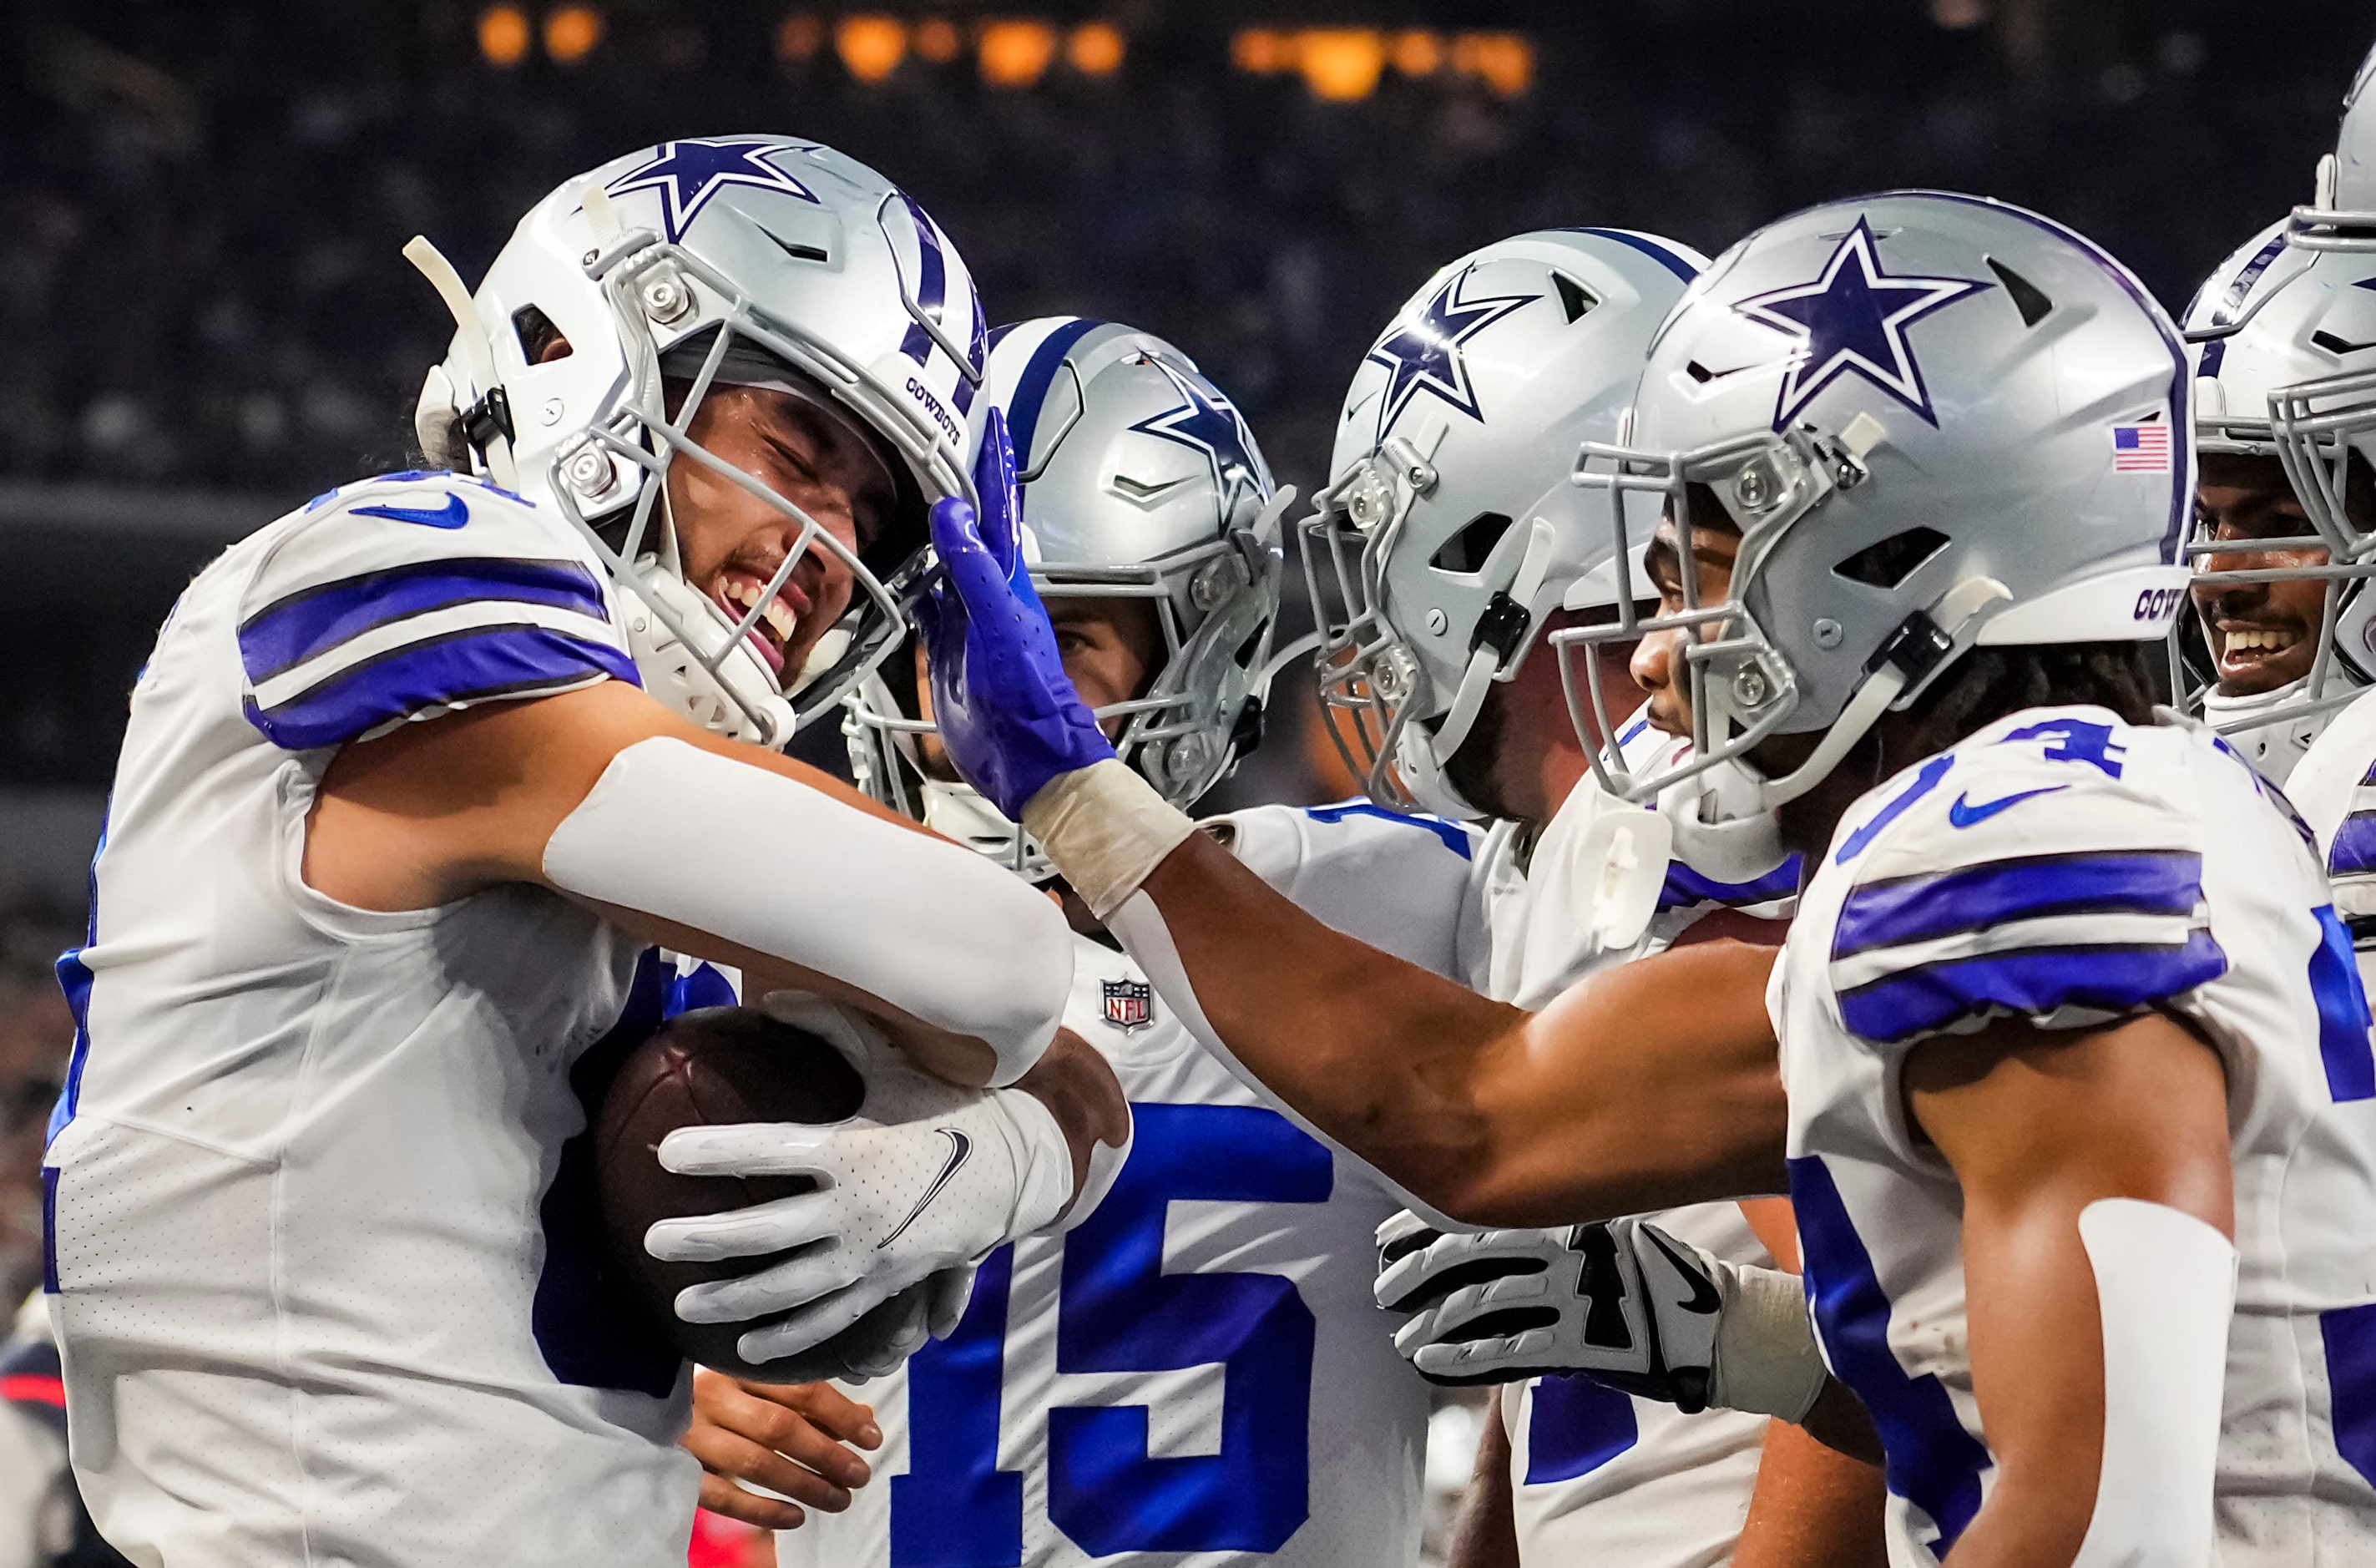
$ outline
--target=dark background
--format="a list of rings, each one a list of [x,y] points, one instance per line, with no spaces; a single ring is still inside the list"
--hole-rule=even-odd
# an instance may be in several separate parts
[[[1187,348],[1245,408],[1281,476],[1311,490],[1341,387],[1386,316],[1432,270],[1465,249],[1531,226],[1591,222],[1653,229],[1714,252],[1762,220],[1821,198],[1898,184],[1942,184],[2019,200],[2074,224],[2125,257],[2174,309],[2223,253],[2310,193],[2310,175],[2376,19],[2364,4],[2118,4],[2097,0],[1633,0],[1629,3],[1424,5],[1157,0],[1037,7],[1060,25],[1102,16],[1128,40],[1123,68],[1099,79],[1058,65],[1028,89],[983,86],[969,51],[938,66],[912,56],[882,83],[854,81],[833,53],[833,6],[633,0],[605,6],[602,42],[572,66],[531,52],[507,70],[481,58],[475,5],[79,3],[19,5],[0,56],[0,536],[10,547],[0,592],[0,785],[100,787],[110,774],[124,693],[173,592],[220,544],[320,488],[399,462],[421,373],[446,343],[443,311],[397,250],[424,231],[475,279],[526,207],[561,179],[631,148],[677,135],[757,129],[813,135],[878,166],[918,195],[968,254],[993,319],[1075,311],[1147,326]],[[1244,25],[1510,28],[1534,46],[1533,83],[1513,98],[1469,78],[1385,77],[1361,102],[1320,102],[1296,75],[1252,76],[1231,67],[1231,33]],[[805,64],[786,61],[772,42],[794,11],[818,18],[826,45]],[[977,23],[978,6],[878,2],[860,8]]]

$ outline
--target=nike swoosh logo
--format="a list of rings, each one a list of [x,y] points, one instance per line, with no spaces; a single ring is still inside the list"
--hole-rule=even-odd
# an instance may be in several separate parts
[[[877,1244],[876,1251],[886,1248],[918,1219],[925,1209],[941,1193],[969,1156],[972,1142],[968,1135],[955,1129],[944,1127],[937,1130],[952,1141],[952,1151],[948,1160],[903,1220]]]
[[[1679,1303],[1682,1310],[1700,1315],[1714,1314],[1720,1309],[1721,1298],[1710,1280],[1704,1274],[1695,1260],[1686,1258],[1676,1253],[1656,1230],[1645,1229],[1643,1232],[1669,1259],[1692,1285],[1692,1295]]]
[[[1977,805],[1968,804],[1968,795],[1962,794],[1950,805],[1949,819],[1954,828],[1960,829],[1971,827],[2025,801],[2061,790],[2068,786],[2051,786],[2013,794]]]
[[[354,507],[354,515],[374,517],[444,529],[455,529],[463,527],[469,520],[467,506],[459,495],[448,494],[442,508],[431,509],[386,505],[370,505]]]

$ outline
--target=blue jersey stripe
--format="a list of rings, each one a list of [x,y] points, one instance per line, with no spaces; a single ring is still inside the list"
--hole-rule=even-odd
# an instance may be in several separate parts
[[[2376,869],[2376,812],[2353,814],[2340,825],[2327,856],[2327,869],[2332,875],[2365,873]]]
[[[2004,1013],[2025,1016],[2047,1015],[2067,1005],[2120,1014],[2175,996],[2218,978],[2228,967],[2224,952],[2207,930],[2197,930],[2182,944],[2157,945],[2081,945],[2027,949],[1916,967],[1840,992],[1837,998],[1844,1024],[1852,1033],[1874,1042],[1892,1043],[1945,1028],[1958,1020]]]
[[[1866,883],[1850,891],[1835,924],[1831,956],[1835,960],[1873,948],[1919,942],[2027,919],[2082,913],[2191,916],[2202,901],[2200,855],[2183,851],[2074,852],[1993,861],[1953,872]]]
[[[1769,902],[1794,896],[1800,887],[1803,861],[1794,852],[1775,871],[1747,883],[1726,883],[1702,874],[1681,861],[1670,861],[1657,908],[1661,910],[1705,903],[1714,903],[1735,907]]]
[[[1926,1514],[1939,1532],[1932,1548],[1942,1558],[1975,1515],[1981,1502],[1981,1476],[1993,1461],[1985,1446],[1964,1429],[1947,1390],[1933,1374],[1909,1375],[1887,1341],[1892,1307],[1827,1168],[1819,1157],[1804,1156],[1788,1159],[1789,1185],[1802,1247],[1804,1278],[1827,1362],[1838,1379],[1855,1392],[1871,1418],[1883,1448],[1886,1486]]]
[[[418,563],[328,583],[286,598],[250,616],[238,632],[244,667],[251,683],[257,683],[382,624],[462,602],[483,600],[543,604],[608,621],[600,586],[589,568],[569,561],[476,557]]]
[[[1304,808],[1306,815],[1313,820],[1330,824],[1341,823],[1347,816],[1367,816],[1421,829],[1433,835],[1465,861],[1473,858],[1467,829],[1440,817],[1396,813],[1366,801],[1357,800],[1332,806]]]
[[[624,651],[533,624],[477,628],[453,637],[410,645],[353,668],[267,711],[249,699],[246,717],[274,743],[293,751],[341,744],[386,722],[434,706],[557,690],[605,676],[641,685],[634,665]]]

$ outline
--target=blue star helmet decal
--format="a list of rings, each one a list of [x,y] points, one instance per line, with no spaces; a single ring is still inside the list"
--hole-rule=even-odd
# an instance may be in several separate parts
[[[672,244],[680,240],[706,202],[721,189],[738,185],[775,191],[814,203],[820,200],[814,192],[771,160],[773,154],[792,149],[778,142],[731,138],[690,138],[659,144],[651,160],[604,186],[613,196],[644,189],[657,189],[660,192],[665,241]]]
[[[1472,419],[1483,421],[1471,386],[1461,350],[1462,343],[1511,312],[1543,296],[1535,294],[1464,299],[1461,293],[1474,267],[1463,267],[1432,294],[1417,316],[1400,323],[1365,357],[1387,368],[1391,376],[1376,435],[1382,443],[1418,392],[1426,390]]]
[[[1161,359],[1147,354],[1142,360],[1158,369],[1183,398],[1182,406],[1139,422],[1129,428],[1187,446],[1206,456],[1220,496],[1223,517],[1233,518],[1246,496],[1259,505],[1262,498],[1262,469],[1254,454],[1251,435],[1240,413],[1224,399],[1217,399]]]
[[[1930,314],[1995,285],[1972,279],[1889,274],[1881,267],[1869,222],[1861,217],[1831,255],[1820,277],[1812,282],[1743,299],[1734,308],[1740,314],[1798,339],[1802,345],[1783,376],[1772,428],[1782,430],[1807,404],[1840,376],[1853,372],[1897,399],[1935,428],[1938,422],[1905,329]]]

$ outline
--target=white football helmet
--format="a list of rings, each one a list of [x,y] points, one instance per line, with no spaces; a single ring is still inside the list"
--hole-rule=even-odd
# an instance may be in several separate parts
[[[999,329],[990,345],[981,407],[1005,410],[1018,469],[1021,546],[1040,597],[1144,599],[1154,609],[1164,648],[1142,695],[1095,709],[1123,757],[1177,806],[1193,804],[1259,742],[1281,583],[1277,517],[1293,491],[1275,494],[1269,469],[1237,408],[1172,344],[1133,327],[1075,317],[1046,317]],[[932,766],[922,749],[934,726],[920,716],[912,671],[897,668],[867,678],[844,705],[853,774],[866,793],[1040,881],[1056,873],[1034,842],[945,766]]]
[[[1470,818],[1480,815],[1443,778],[1443,767],[1467,737],[1493,683],[1514,678],[1550,615],[1562,610],[1605,612],[1648,589],[1633,565],[1656,515],[1646,509],[1632,549],[1617,549],[1571,482],[1572,457],[1581,441],[1615,439],[1652,333],[1706,258],[1657,236],[1603,228],[1528,232],[1485,247],[1446,266],[1401,308],[1364,359],[1343,402],[1327,489],[1301,529],[1307,587],[1323,641],[1317,660],[1323,715],[1346,763],[1373,800]]]
[[[1638,772],[1596,747],[1591,759],[1605,786],[1643,802],[1681,775],[1736,761],[1776,733],[1822,734],[1806,763],[1749,793],[1769,810],[1818,783],[1886,708],[1907,707],[1971,646],[2161,639],[2185,596],[2180,552],[2192,506],[2192,373],[2176,327],[2132,273],[2097,246],[2051,220],[1995,201],[1941,193],[1904,192],[1830,203],[1767,225],[1717,258],[1659,329],[1642,376],[1629,443],[1585,443],[1578,481],[1604,493],[1603,529],[1622,539],[1628,492],[1654,493],[1676,520],[1684,609],[1645,620],[1622,600],[1617,623],[1555,633],[1562,655],[1656,632],[1679,639],[1696,731],[1690,753],[1665,770]],[[1725,600],[1697,603],[1692,522],[1708,493],[1740,537]],[[1571,693],[1587,688],[1605,725],[1598,659],[1571,671]]]
[[[896,644],[921,566],[925,511],[937,498],[971,495],[965,422],[980,381],[984,327],[971,276],[948,238],[912,198],[873,171],[829,148],[791,137],[755,135],[679,139],[628,155],[565,183],[525,216],[471,298],[425,241],[408,248],[455,309],[459,329],[446,362],[430,373],[415,423],[432,459],[471,464],[571,520],[634,598],[624,628],[648,690],[714,731],[775,746],[836,700]],[[715,384],[762,386],[796,395],[859,431],[889,460],[898,495],[896,522],[861,557],[770,487],[686,438],[698,402]],[[665,502],[667,470],[680,458],[707,467],[784,513],[803,529],[757,605],[737,614],[684,582]],[[756,651],[750,634],[812,544],[837,555],[856,577],[851,607],[803,671],[777,671]],[[671,418],[662,379],[692,386]]]
[[[2191,559],[2248,557],[2261,551],[2326,551],[2326,566],[2280,565],[2197,570],[2195,582],[2246,583],[2285,576],[2323,577],[2327,595],[2318,649],[2308,675],[2271,692],[2228,697],[2206,683],[2200,697],[2204,717],[2279,784],[2334,710],[2350,702],[2376,673],[2376,597],[2366,594],[2355,568],[2376,545],[2347,515],[2344,503],[2349,459],[2376,466],[2376,255],[2365,251],[2289,245],[2287,222],[2266,229],[2225,260],[2201,288],[2184,318],[2195,357],[2198,451],[2260,457],[2281,462],[2311,524],[2310,534],[2225,543],[2199,534],[2187,546]]]
[[[2312,203],[2294,209],[2287,224],[2289,243],[2307,249],[2376,252],[2376,91],[2370,91],[2371,77],[2376,77],[2376,49],[2370,49],[2346,93],[2335,151],[2323,156],[2316,169]]]

